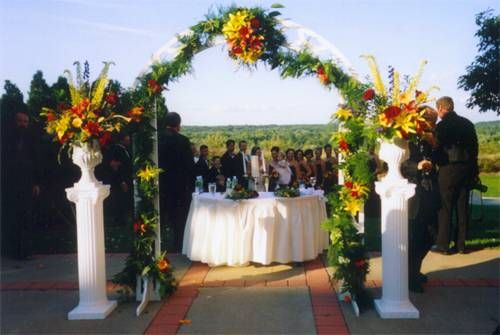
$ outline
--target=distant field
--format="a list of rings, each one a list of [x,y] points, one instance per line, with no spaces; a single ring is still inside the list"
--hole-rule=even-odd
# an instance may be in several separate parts
[[[488,187],[488,191],[482,196],[493,197],[500,197],[500,175],[484,175],[484,174],[480,176],[482,183]]]

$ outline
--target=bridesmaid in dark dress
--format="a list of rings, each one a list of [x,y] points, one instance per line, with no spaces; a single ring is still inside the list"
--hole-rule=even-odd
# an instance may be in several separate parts
[[[286,158],[292,173],[291,181],[290,182],[290,186],[298,184],[298,181],[301,180],[301,171],[300,167],[298,163],[295,159],[295,153],[294,149],[289,148],[286,152]]]
[[[334,185],[338,184],[338,176],[337,172],[338,162],[336,156],[333,156],[332,146],[329,144],[324,145],[325,156],[326,154],[325,161],[325,174],[324,172],[325,177],[323,183],[323,188],[326,194],[333,189]]]
[[[297,149],[295,155],[296,161],[299,167],[301,180],[305,182],[306,184],[309,182],[309,178],[312,176],[312,172],[309,166],[304,158],[304,154],[303,150],[299,149]]]
[[[316,188],[320,188],[323,189],[324,174],[326,170],[325,167],[325,161],[321,158],[322,154],[322,147],[316,147],[314,151],[315,158],[314,159],[314,163],[316,179]]]

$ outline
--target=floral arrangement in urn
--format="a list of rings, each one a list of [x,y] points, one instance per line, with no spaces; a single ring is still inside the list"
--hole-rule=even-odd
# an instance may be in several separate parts
[[[76,85],[70,70],[65,71],[68,81],[71,100],[71,106],[60,103],[56,109],[43,108],[42,113],[47,119],[46,128],[47,133],[53,136],[63,147],[91,142],[96,139],[101,146],[106,146],[111,139],[113,133],[118,133],[127,124],[133,120],[140,121],[142,107],[134,107],[129,113],[131,117],[117,113],[118,94],[109,90],[108,86],[109,80],[107,73],[112,62],[105,62],[103,69],[94,83],[89,83],[89,67],[86,61],[82,75],[80,62],[75,62],[77,70]]]

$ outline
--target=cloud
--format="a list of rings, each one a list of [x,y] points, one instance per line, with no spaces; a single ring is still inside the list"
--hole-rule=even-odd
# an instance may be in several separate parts
[[[89,27],[104,31],[113,32],[132,34],[143,36],[152,37],[156,37],[160,36],[159,34],[149,30],[129,27],[112,24],[99,22],[91,21],[75,18],[56,18],[59,20],[67,23],[86,26]]]

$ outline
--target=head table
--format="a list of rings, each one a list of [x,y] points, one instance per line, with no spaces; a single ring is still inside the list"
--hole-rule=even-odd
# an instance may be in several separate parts
[[[266,265],[275,262],[281,263],[298,262],[314,259],[319,254],[328,247],[329,239],[328,233],[321,229],[320,225],[326,218],[326,209],[322,191],[316,191],[309,194],[294,198],[276,198],[272,192],[259,192],[259,198],[235,201],[226,198],[220,193],[213,194],[206,193],[194,194],[186,224],[183,245],[183,253],[191,260],[206,263],[212,266],[223,265],[236,266],[254,262]]]

